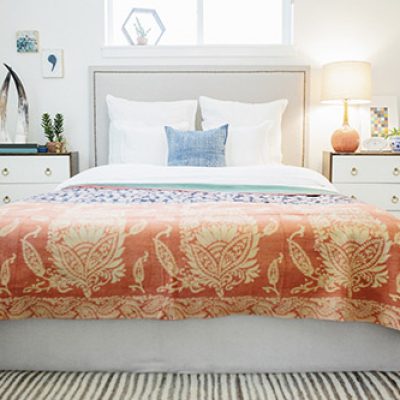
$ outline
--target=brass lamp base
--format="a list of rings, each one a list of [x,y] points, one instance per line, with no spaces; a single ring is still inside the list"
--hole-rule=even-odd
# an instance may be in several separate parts
[[[341,128],[334,132],[331,138],[331,143],[334,150],[339,153],[352,153],[356,151],[359,147],[360,143],[360,136],[357,131],[346,124]]]

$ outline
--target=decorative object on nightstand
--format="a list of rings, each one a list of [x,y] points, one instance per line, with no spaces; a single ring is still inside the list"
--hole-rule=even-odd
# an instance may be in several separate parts
[[[26,154],[0,154],[0,205],[5,204],[39,194],[54,190],[57,185],[79,172],[78,152],[60,154],[38,153],[34,155]]]
[[[20,79],[10,66],[4,64],[8,71],[8,73],[6,77],[0,93],[0,142],[9,143],[11,140],[7,132],[6,123],[6,115],[8,95],[10,80],[12,78],[16,86],[18,97],[18,110],[15,143],[26,143],[27,141],[29,130],[29,105],[24,87]]]
[[[360,135],[354,128],[350,127],[348,110],[349,104],[365,104],[371,102],[372,93],[371,70],[371,64],[366,62],[354,61],[346,61],[327,64],[323,68],[322,102],[331,104],[344,103],[344,111],[343,126],[334,132],[331,139],[332,146],[336,152],[351,153],[356,151],[360,144]]]
[[[372,137],[363,141],[362,146],[363,151],[369,151],[376,152],[383,151],[388,148],[388,143],[386,139],[382,137]]]
[[[65,139],[63,135],[64,129],[64,118],[62,114],[55,114],[54,121],[48,113],[44,113],[42,116],[42,121],[41,125],[44,131],[44,133],[48,141],[47,143],[48,151],[51,153],[61,153],[65,152]]]
[[[391,148],[393,152],[400,152],[400,129],[394,128],[389,132],[388,139],[389,143]]]
[[[324,152],[323,157],[323,173],[335,186],[341,193],[345,194],[364,202],[374,205],[391,212],[400,217],[400,153],[395,153],[388,151],[375,153],[371,152],[365,153],[345,154],[328,152]]]

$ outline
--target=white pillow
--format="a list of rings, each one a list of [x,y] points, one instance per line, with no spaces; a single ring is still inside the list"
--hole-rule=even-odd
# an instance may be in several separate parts
[[[145,164],[158,165],[167,165],[168,145],[164,125],[152,126],[136,125],[128,121],[111,121],[109,134],[110,138],[109,159],[109,164],[122,163]],[[184,130],[188,130],[190,125],[186,122],[173,124],[174,129]]]
[[[194,129],[195,125],[197,109],[198,104],[196,100],[188,100],[168,102],[144,102],[132,101],[115,97],[111,95],[107,95],[106,99],[110,121],[129,121],[139,125],[161,126],[184,122],[189,123],[189,129]]]
[[[199,100],[200,104],[203,122],[203,129],[208,129],[206,127],[222,125],[227,122],[231,128],[248,126],[251,127],[258,126],[266,121],[273,121],[273,126],[265,132],[266,137],[266,141],[263,154],[263,158],[265,163],[275,162],[280,163],[282,159],[281,139],[282,137],[282,117],[289,100],[283,99],[267,103],[246,103],[218,100],[207,97],[201,96]]]
[[[266,138],[273,125],[273,121],[265,121],[265,122],[256,126],[242,127],[234,127],[228,126],[228,134],[226,146],[226,166],[240,166],[263,165],[269,162],[265,159],[264,150],[266,146]],[[208,125],[203,122],[203,129],[207,130],[216,128],[220,125]]]

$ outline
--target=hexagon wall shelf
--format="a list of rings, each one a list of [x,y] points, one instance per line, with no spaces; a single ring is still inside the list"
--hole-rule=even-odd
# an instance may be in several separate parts
[[[166,29],[155,9],[139,8],[133,8],[126,19],[122,27],[122,30],[129,43],[134,46],[143,45],[157,45],[160,41]]]

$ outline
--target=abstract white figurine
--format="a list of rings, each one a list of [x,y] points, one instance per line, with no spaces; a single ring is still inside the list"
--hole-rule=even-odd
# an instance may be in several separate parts
[[[15,143],[26,143],[27,141],[29,130],[29,107],[25,90],[23,85],[17,74],[8,65],[4,64],[9,71],[6,77],[0,92],[0,142],[7,143],[11,142],[7,129],[6,123],[8,94],[11,77],[12,77],[17,89],[18,95],[18,113],[16,130]]]

